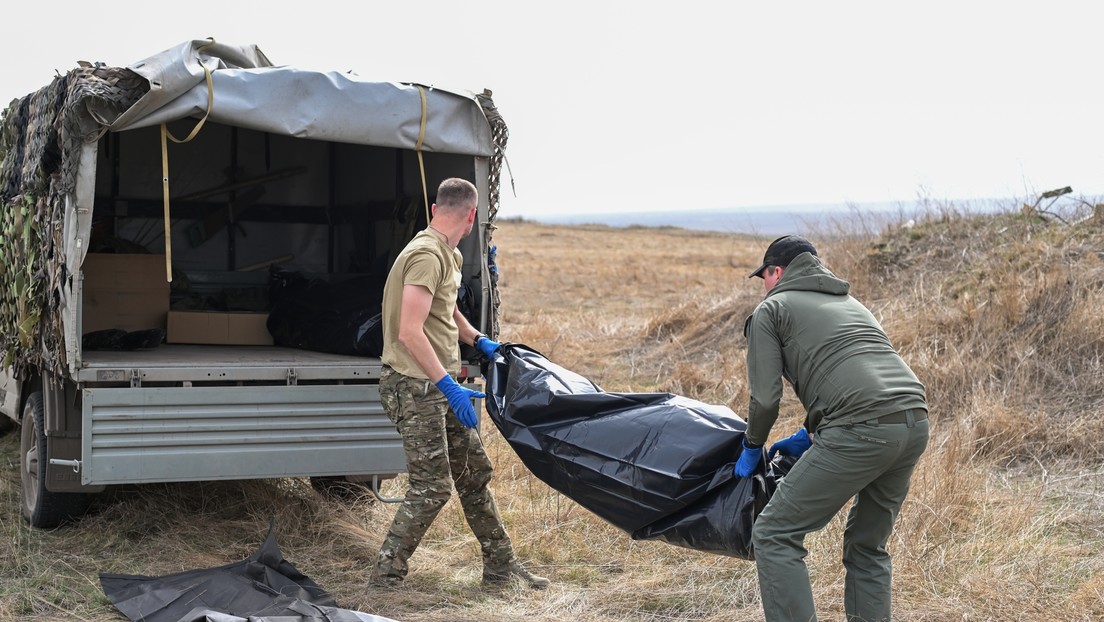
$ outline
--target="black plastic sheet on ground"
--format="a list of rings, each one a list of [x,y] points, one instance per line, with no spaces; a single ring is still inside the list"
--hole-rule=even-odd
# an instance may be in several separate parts
[[[116,607],[129,619],[135,622],[300,622],[317,621],[338,622],[395,622],[390,619],[337,607],[332,597],[308,577],[301,573],[284,559],[275,539],[274,530],[270,529],[267,538],[260,548],[248,559],[217,568],[193,570],[159,577],[100,573],[100,581],[104,592]]]
[[[739,479],[732,472],[747,424],[724,405],[713,405],[669,393],[608,393],[587,379],[557,365],[527,346],[507,343],[498,351],[487,370],[487,407],[490,417],[527,468],[542,481],[637,540],[658,540],[686,548],[754,560],[750,537],[752,524],[792,460],[768,465],[764,459],[755,477]]]

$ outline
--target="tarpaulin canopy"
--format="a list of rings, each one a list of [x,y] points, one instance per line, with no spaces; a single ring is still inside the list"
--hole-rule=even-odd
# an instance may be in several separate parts
[[[669,393],[608,393],[584,377],[555,364],[536,351],[521,344],[504,344],[487,369],[487,407],[490,417],[527,468],[544,482],[639,541],[653,539],[692,549],[744,558],[754,559],[750,540],[752,521],[763,508],[789,463],[762,464],[755,477],[739,479],[732,473],[747,423],[725,406],[709,404]]]
[[[434,152],[484,156],[494,155],[495,146],[491,129],[474,94],[409,83],[367,81],[349,73],[315,71],[286,65],[274,66],[256,45],[231,45],[205,40],[187,41],[126,67],[147,80],[150,90],[119,116],[96,119],[113,132],[154,125],[179,119],[208,117],[210,121],[286,136]]]
[[[235,268],[289,255],[299,264],[329,272],[337,254],[331,247],[324,262],[316,259],[324,245],[347,239],[340,229],[371,227],[367,254],[405,243],[387,239],[385,224],[396,223],[391,236],[413,235],[418,207],[429,210],[428,176],[462,175],[479,188],[479,229],[464,244],[466,281],[479,274],[484,289],[497,287],[482,261],[491,245],[508,130],[489,89],[471,91],[420,82],[369,80],[337,66],[324,71],[273,62],[256,44],[236,45],[210,39],[187,40],[122,67],[83,61],[36,91],[11,102],[0,113],[0,224],[24,233],[24,244],[2,246],[5,269],[0,274],[0,335],[17,378],[39,369],[63,376],[83,370],[81,339],[85,330],[79,275],[94,238],[106,232],[165,252],[166,274],[203,263],[210,251],[199,247],[229,223],[240,230],[238,212],[257,202],[268,185],[265,217],[249,216],[254,232],[248,245],[227,233]],[[478,308],[489,329],[497,325],[497,297],[485,295]],[[154,202],[161,200],[165,234],[152,235]],[[12,283],[36,283],[30,294]],[[191,142],[178,150],[174,143]]]
[[[313,581],[285,560],[275,540],[274,529],[270,530],[263,545],[248,559],[217,568],[192,570],[160,577],[100,573],[100,580],[104,593],[127,618],[135,622],[310,622],[324,620],[331,622],[395,622],[390,619],[361,612],[338,608],[333,598]]]

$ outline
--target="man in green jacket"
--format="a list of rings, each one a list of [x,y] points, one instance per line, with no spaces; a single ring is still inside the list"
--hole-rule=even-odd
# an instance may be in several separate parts
[[[894,349],[878,321],[865,306],[849,295],[849,284],[826,269],[807,239],[792,234],[772,241],[761,265],[748,276],[763,278],[767,295],[745,322],[749,395],[748,426],[734,474],[745,478],[764,468],[763,447],[778,416],[784,379],[790,383],[806,412],[804,426],[791,436],[772,444],[767,460],[777,453],[799,457],[753,525],[752,541],[766,621],[808,622],[817,620],[805,556],[805,535],[821,529],[853,498],[844,533],[845,610],[847,622],[879,622],[891,620],[891,558],[885,547],[909,487],[911,476],[929,440],[924,386]]]

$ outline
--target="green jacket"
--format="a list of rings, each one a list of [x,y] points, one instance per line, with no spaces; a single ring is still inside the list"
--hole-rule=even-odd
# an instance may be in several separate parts
[[[789,381],[806,411],[805,426],[811,433],[828,425],[862,421],[911,408],[926,409],[924,387],[893,347],[879,323],[866,307],[849,295],[849,284],[833,274],[811,253],[802,253],[790,263],[781,279],[745,322],[745,335],[748,340],[747,366],[750,398],[748,414],[748,444],[763,445],[778,415],[784,378]]]

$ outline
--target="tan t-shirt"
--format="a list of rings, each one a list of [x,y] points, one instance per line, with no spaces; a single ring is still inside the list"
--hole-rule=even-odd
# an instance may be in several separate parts
[[[460,368],[459,331],[453,315],[461,278],[462,255],[459,251],[448,246],[427,228],[417,233],[398,256],[389,273],[384,289],[382,305],[382,323],[384,342],[382,361],[400,373],[417,378],[427,378],[426,374],[398,340],[403,287],[410,284],[425,286],[433,295],[433,300],[424,327],[424,332],[443,367],[450,373],[458,373]]]

